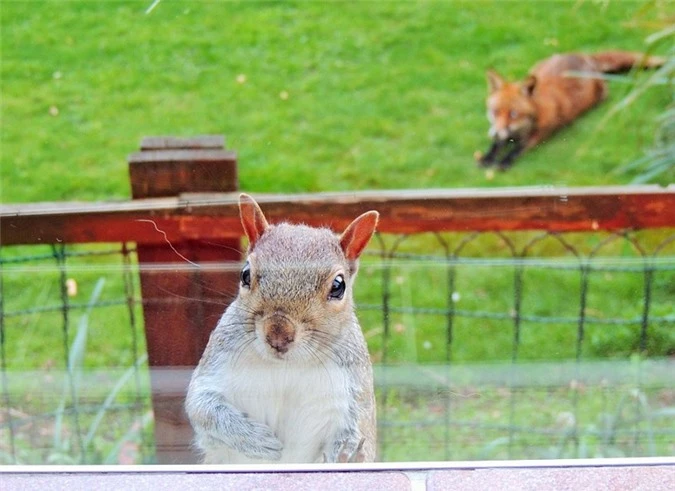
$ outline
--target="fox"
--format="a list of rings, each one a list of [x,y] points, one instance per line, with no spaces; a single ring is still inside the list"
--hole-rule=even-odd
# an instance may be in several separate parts
[[[488,135],[493,142],[485,154],[477,152],[475,157],[480,167],[497,166],[499,170],[507,170],[523,152],[534,147],[547,139],[558,130],[568,125],[604,100],[608,93],[608,85],[601,75],[627,72],[635,68],[657,68],[665,64],[665,59],[658,56],[648,56],[642,53],[623,51],[607,51],[594,54],[570,53],[556,54],[536,64],[523,81],[509,82],[493,69],[487,70],[488,95],[486,100],[488,120],[490,124]],[[584,72],[584,77],[575,76],[569,72]]]

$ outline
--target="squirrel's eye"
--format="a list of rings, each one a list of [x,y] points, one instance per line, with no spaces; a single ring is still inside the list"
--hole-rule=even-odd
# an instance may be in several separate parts
[[[510,118],[514,119],[518,117],[519,115],[518,111],[514,110],[511,110],[509,114]]]
[[[242,269],[240,274],[240,278],[241,284],[243,287],[250,288],[251,283],[251,279],[250,266],[249,262],[247,261]]]
[[[338,300],[343,297],[346,289],[346,285],[343,274],[338,274],[335,278],[332,283],[331,289],[329,295],[329,299],[334,299]]]

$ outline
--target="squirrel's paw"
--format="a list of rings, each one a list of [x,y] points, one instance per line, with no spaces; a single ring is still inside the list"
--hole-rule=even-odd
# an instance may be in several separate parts
[[[348,442],[346,441],[343,442],[339,450],[335,461],[339,463],[360,463],[365,462],[365,454],[363,451],[363,446],[366,438],[362,438],[359,443],[356,449],[352,450],[348,448]],[[328,461],[327,457],[324,453],[323,458],[324,464]]]
[[[224,446],[234,450],[250,458],[272,461],[280,460],[283,447],[281,442],[274,434],[268,426],[252,421],[246,421],[245,424],[241,424],[237,433],[226,436],[213,434],[202,434],[200,441],[201,445],[207,452],[212,451],[217,451],[218,448]]]
[[[248,457],[269,460],[280,460],[283,447],[282,443],[275,435],[269,427],[263,424],[249,420],[245,441],[241,441],[238,449]]]

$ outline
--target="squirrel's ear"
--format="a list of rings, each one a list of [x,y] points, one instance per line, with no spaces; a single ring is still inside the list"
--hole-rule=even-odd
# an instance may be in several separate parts
[[[239,199],[239,205],[241,221],[245,233],[249,240],[249,247],[251,250],[268,227],[268,223],[260,207],[252,197],[246,194],[242,193]]]
[[[504,85],[505,81],[496,71],[491,69],[486,71],[486,75],[488,83],[488,87],[489,93],[493,93],[500,89]]]
[[[360,255],[375,231],[380,214],[376,211],[369,211],[356,218],[345,230],[340,237],[340,245],[345,255],[348,260],[356,260]]]

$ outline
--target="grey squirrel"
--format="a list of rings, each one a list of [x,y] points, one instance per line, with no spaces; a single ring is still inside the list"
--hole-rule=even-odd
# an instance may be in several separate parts
[[[203,463],[290,463],[374,461],[376,449],[376,422],[372,367],[364,337],[354,311],[352,290],[360,256],[375,231],[379,216],[375,210],[359,215],[339,236],[328,229],[285,223],[270,225],[256,202],[249,195],[241,194],[239,202],[241,221],[249,243],[247,260],[241,271],[239,294],[220,319],[192,376],[186,399],[186,410],[195,432],[197,446],[203,453]]]

